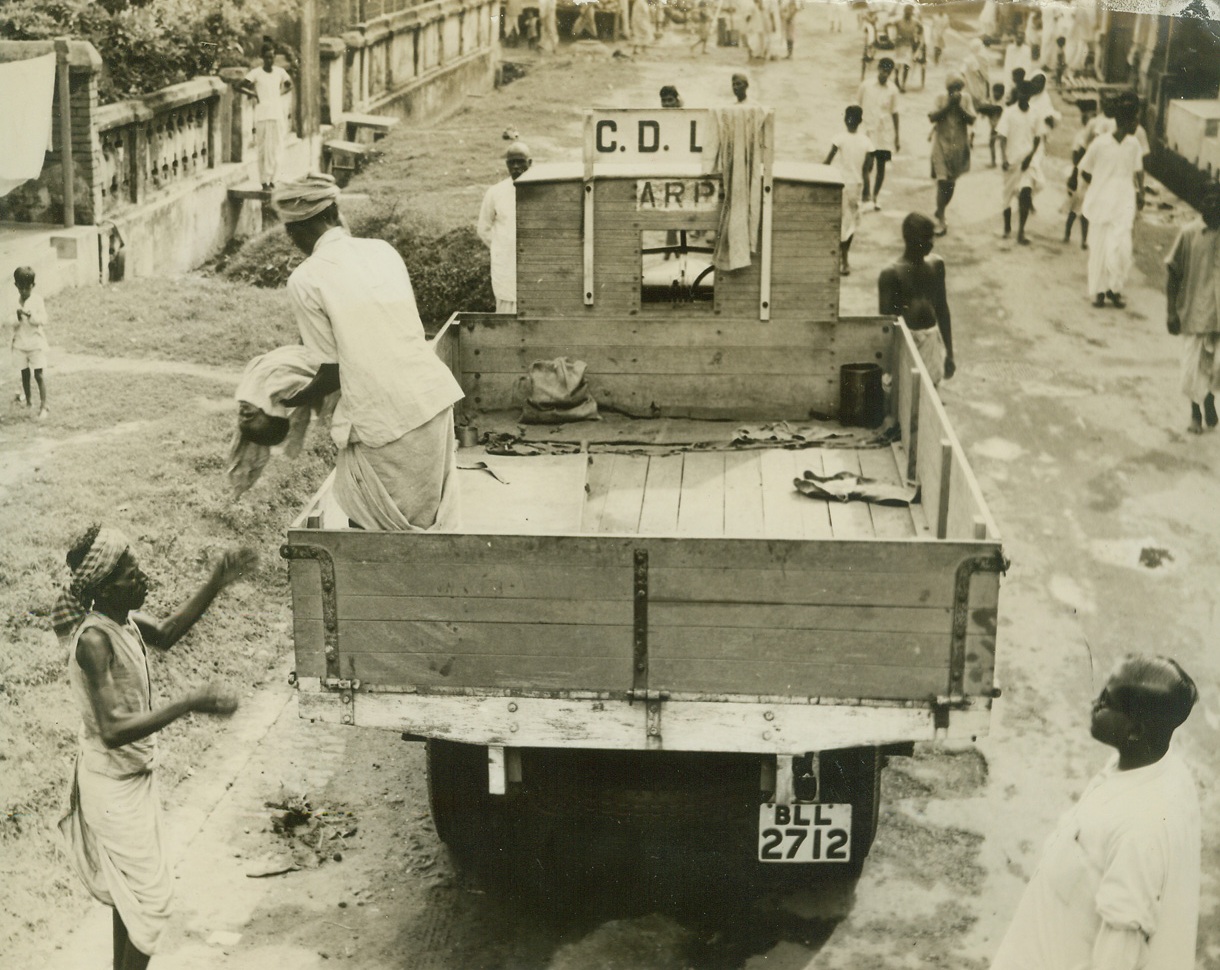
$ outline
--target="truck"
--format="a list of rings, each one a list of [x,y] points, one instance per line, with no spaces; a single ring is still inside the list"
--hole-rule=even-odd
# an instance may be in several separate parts
[[[900,317],[839,315],[839,240],[843,183],[828,166],[775,162],[772,115],[753,126],[750,166],[727,172],[734,134],[716,112],[590,111],[582,161],[535,165],[516,181],[518,298],[516,314],[455,312],[433,344],[466,391],[459,413],[462,526],[457,532],[401,534],[352,530],[325,483],[287,531],[299,711],[311,720],[389,730],[427,744],[430,807],[437,832],[461,861],[507,851],[528,832],[534,848],[560,831],[615,833],[643,818],[714,835],[725,865],[768,873],[790,862],[858,872],[878,830],[882,765],[922,741],[977,738],[987,732],[993,696],[999,585],[1006,565],[1000,535],[910,333]],[[531,364],[560,358],[581,361],[602,420],[536,425],[519,421]],[[716,240],[733,216],[757,220],[748,266],[714,270]],[[906,488],[907,502],[848,500],[797,487],[808,480]]]

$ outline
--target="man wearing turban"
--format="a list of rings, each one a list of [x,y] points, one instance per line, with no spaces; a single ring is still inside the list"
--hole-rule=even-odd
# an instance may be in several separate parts
[[[505,160],[508,176],[486,190],[477,222],[477,234],[490,251],[491,279],[498,313],[516,314],[516,206],[515,181],[530,168],[532,161],[529,148],[522,141],[515,141],[506,150]]]
[[[173,883],[162,845],[161,809],[153,772],[156,762],[156,733],[188,712],[228,715],[237,709],[237,697],[214,683],[163,706],[154,706],[145,645],[168,649],[194,625],[220,590],[241,578],[257,561],[248,549],[225,552],[202,587],[166,620],[159,621],[137,612],[144,603],[148,584],[125,535],[117,529],[94,527],[78,539],[66,556],[73,575],[56,602],[52,616],[53,628],[68,654],[69,682],[81,714],[77,756],[67,814],[59,823],[73,866],[91,895],[113,909],[114,970],[144,970],[168,919]]]
[[[342,223],[337,202],[340,191],[331,176],[313,175],[276,187],[271,200],[291,240],[307,257],[288,278],[287,291],[303,344],[324,360],[315,379],[303,391],[280,402],[289,408],[312,402],[337,388],[342,392],[331,422],[331,436],[338,448],[334,496],[352,523],[362,529],[395,531],[452,530],[459,525],[453,404],[464,396],[459,384],[427,343],[408,272],[399,253],[385,240],[354,238]]]
[[[1076,805],[1063,816],[1046,846],[992,966],[992,970],[1073,970],[1077,968],[1184,970],[1194,969],[1200,893],[1201,821],[1196,785],[1180,753],[1170,745],[1173,733],[1188,717],[1199,696],[1194,683],[1176,662],[1164,657],[1129,655],[1119,663],[1092,706],[1092,738],[1117,750],[1104,768],[1088,784]]]

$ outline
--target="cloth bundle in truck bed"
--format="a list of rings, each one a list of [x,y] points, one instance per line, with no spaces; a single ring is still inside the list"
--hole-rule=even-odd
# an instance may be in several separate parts
[[[537,360],[532,363],[525,379],[526,398],[520,419],[523,424],[557,424],[576,421],[598,419],[597,401],[591,395],[585,375],[586,362],[566,357],[549,360]]]

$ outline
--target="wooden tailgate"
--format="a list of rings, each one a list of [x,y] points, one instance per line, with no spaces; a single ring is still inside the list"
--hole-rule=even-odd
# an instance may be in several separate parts
[[[683,539],[648,541],[648,688],[672,693],[773,695],[840,700],[866,699],[919,701],[959,694],[989,694],[992,687],[1000,558],[998,543],[895,541],[772,541]]]
[[[957,694],[989,694],[992,684],[998,580],[998,545],[994,543],[719,540],[624,537],[413,535],[292,530],[290,545],[298,676],[358,680],[367,688],[476,691],[520,690],[561,695],[577,691],[659,690],[677,694],[817,697],[832,700],[926,700]]]

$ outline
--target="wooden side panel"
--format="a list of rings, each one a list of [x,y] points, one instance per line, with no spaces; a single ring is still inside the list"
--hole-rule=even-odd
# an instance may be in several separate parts
[[[947,692],[956,573],[961,562],[984,551],[974,543],[690,540],[680,542],[649,541],[649,683],[655,690],[772,693],[824,697],[922,700]],[[982,611],[970,622],[969,638],[986,638],[988,618]],[[976,654],[982,644],[967,642]]]
[[[570,537],[482,536],[303,531],[290,533],[290,541],[323,545],[333,558],[338,626],[338,669],[341,676],[358,678],[367,685],[400,688],[420,687],[625,690],[631,685],[633,602],[632,546],[628,542]],[[297,648],[311,644],[307,659],[322,653],[322,590],[316,562],[292,561]],[[298,675],[326,676],[325,662],[304,668],[298,661]]]
[[[630,413],[745,419],[804,419],[810,416],[835,416],[839,407],[839,374],[843,364],[875,362],[887,367],[891,354],[891,322],[884,318],[865,318],[845,323],[760,322],[743,319],[731,324],[717,319],[658,321],[621,317],[617,319],[519,319],[503,325],[498,317],[465,325],[461,337],[461,381],[470,406],[478,410],[499,410],[520,404],[520,382],[533,360],[567,356],[586,361],[589,387],[601,405],[623,408]]]
[[[772,238],[773,253],[772,276],[772,320],[813,319],[837,320],[839,311],[839,241],[841,218],[840,186],[812,185],[776,180],[775,185],[775,217]]]
[[[906,330],[902,327],[902,335],[918,372],[918,416],[913,438],[916,470],[928,523],[935,537],[953,539],[999,539],[998,529],[987,508],[977,481],[967,462],[959,441],[949,422],[946,412]]]

